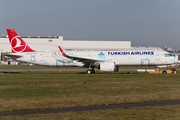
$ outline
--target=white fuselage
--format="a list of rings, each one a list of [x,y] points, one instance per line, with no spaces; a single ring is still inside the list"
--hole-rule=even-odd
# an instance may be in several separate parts
[[[58,60],[54,59],[53,55],[52,57],[53,52],[49,51],[47,52],[34,52],[18,53],[12,53],[10,54],[15,54],[23,56],[24,57],[17,58],[16,60],[25,62],[32,63],[37,65],[48,66],[58,66],[56,67],[61,66],[65,66],[63,67],[68,66],[74,66],[73,63],[67,63],[65,64],[62,60]]]
[[[132,50],[122,51],[116,50],[118,51],[66,51],[66,54],[70,56],[74,56],[74,57],[91,59],[99,61],[111,61],[115,62],[115,65],[118,66],[151,66],[166,65],[175,64],[178,60],[178,59],[167,52],[162,50]],[[39,65],[50,66],[80,66],[80,67],[84,66],[84,63],[82,62],[78,62],[74,60],[74,61],[63,56],[62,56],[61,52],[55,52],[50,51],[46,52],[36,52],[16,53],[12,53],[10,54],[15,54],[23,56],[24,57],[17,58],[17,60],[22,61],[23,61]]]

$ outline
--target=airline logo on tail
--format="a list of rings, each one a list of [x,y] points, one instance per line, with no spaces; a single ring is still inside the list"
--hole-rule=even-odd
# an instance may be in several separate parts
[[[16,32],[13,28],[13,30],[11,29],[7,29],[7,33],[8,33],[9,40],[11,44],[12,53],[16,53],[19,52],[17,53],[22,52],[20,53],[25,52],[36,52],[30,48],[24,41]]]
[[[15,36],[15,37],[11,39],[11,46],[13,51],[16,52],[23,52],[26,48],[27,47],[26,43],[21,42],[20,38],[21,39],[19,36]]]

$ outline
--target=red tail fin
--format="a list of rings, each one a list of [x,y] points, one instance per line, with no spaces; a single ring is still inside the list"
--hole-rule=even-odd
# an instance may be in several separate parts
[[[36,52],[30,48],[25,42],[16,32],[14,29],[7,29],[7,33],[9,38],[9,41],[11,45],[12,53],[23,52]]]

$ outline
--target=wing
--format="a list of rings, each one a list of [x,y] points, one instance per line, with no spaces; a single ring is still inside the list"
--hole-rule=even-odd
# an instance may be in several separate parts
[[[101,62],[103,62],[101,60],[86,58],[79,57],[71,56],[70,56],[65,53],[60,46],[59,47],[58,45],[59,49],[64,57],[74,60],[78,62],[81,62],[85,64],[95,64],[93,65],[97,64],[96,65],[100,63]]]

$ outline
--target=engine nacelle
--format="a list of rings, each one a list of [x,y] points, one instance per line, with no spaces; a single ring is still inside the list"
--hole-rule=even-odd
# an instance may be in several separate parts
[[[116,66],[115,67],[115,62],[101,62],[99,68],[101,71],[118,71],[119,69],[118,68],[120,67]]]

